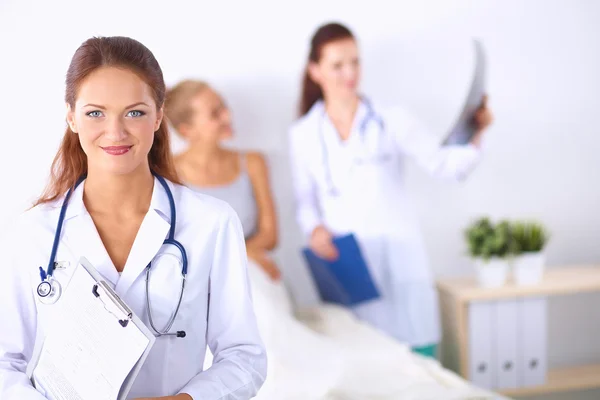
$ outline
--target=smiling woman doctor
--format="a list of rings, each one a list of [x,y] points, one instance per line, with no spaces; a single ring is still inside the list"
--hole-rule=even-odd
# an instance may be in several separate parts
[[[351,31],[339,24],[332,23],[320,27],[313,36],[300,104],[301,117],[290,129],[290,151],[297,220],[314,252],[327,260],[339,257],[331,237],[349,233],[355,234],[377,285],[382,295],[380,299],[356,306],[353,310],[358,317],[426,355],[433,356],[440,338],[437,299],[416,215],[408,197],[403,177],[404,162],[410,156],[434,176],[462,179],[473,169],[480,157],[479,143],[483,129],[491,122],[491,114],[484,103],[475,116],[479,131],[470,144],[463,146],[441,147],[437,138],[429,135],[407,111],[399,107],[383,108],[362,97],[357,91],[360,75],[360,64],[357,44]]]
[[[257,329],[247,277],[247,262],[241,223],[232,208],[220,200],[195,193],[179,184],[172,161],[167,130],[163,117],[165,86],[161,69],[150,50],[135,40],[123,37],[91,38],[77,49],[66,77],[67,129],[52,168],[52,177],[47,189],[35,206],[20,217],[16,227],[11,227],[11,244],[3,252],[2,272],[0,318],[3,328],[0,338],[0,399],[36,400],[45,398],[32,387],[25,372],[33,350],[37,332],[42,335],[47,326],[61,322],[52,318],[52,296],[48,296],[41,281],[57,284],[64,290],[80,256],[86,257],[132,309],[158,337],[130,393],[130,398],[197,399],[249,399],[257,393],[266,376],[266,354]],[[202,371],[207,344],[214,355],[213,367]],[[179,263],[162,262],[165,254],[175,254]],[[149,267],[150,279],[146,288],[146,275]],[[169,238],[174,244],[162,244]]]

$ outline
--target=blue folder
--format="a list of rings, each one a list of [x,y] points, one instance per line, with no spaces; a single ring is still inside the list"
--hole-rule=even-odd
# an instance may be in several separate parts
[[[302,252],[316,285],[322,301],[347,306],[354,306],[380,297],[379,292],[371,276],[354,235],[350,234],[333,239],[333,241],[338,250],[339,256],[336,261],[327,261],[317,256],[308,248],[304,248]]]

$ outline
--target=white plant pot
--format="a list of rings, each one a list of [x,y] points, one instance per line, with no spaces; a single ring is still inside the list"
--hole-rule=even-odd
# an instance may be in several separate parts
[[[509,267],[508,261],[500,258],[491,258],[486,261],[482,259],[475,259],[475,265],[477,276],[477,280],[480,286],[487,288],[501,287],[506,283]]]
[[[530,253],[524,253],[515,257],[513,265],[513,272],[515,283],[518,285],[534,285],[539,283],[543,277],[545,266],[545,254],[542,252],[532,252]]]

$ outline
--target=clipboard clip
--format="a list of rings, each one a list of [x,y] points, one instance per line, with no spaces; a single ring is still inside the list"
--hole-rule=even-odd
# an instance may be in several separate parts
[[[126,327],[133,316],[131,309],[122,301],[104,281],[100,281],[92,286],[92,292],[96,298],[100,299],[104,303],[104,307],[115,316],[122,327]],[[98,290],[99,288],[107,296],[101,296]]]

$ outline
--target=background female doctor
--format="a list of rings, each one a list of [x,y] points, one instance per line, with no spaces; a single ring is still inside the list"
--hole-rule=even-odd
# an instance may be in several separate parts
[[[257,329],[247,278],[247,261],[241,224],[233,209],[222,201],[195,193],[179,184],[172,161],[166,125],[163,121],[163,104],[166,90],[161,69],[152,53],[139,42],[125,37],[92,38],[81,45],[72,59],[66,78],[67,129],[52,168],[52,178],[46,191],[33,208],[22,215],[16,227],[11,227],[12,243],[3,253],[2,276],[0,280],[2,333],[0,337],[0,399],[36,400],[45,398],[33,388],[25,372],[32,355],[37,331],[42,335],[50,325],[62,323],[52,317],[53,304],[47,304],[35,291],[41,281],[39,267],[48,265],[65,194],[83,175],[88,177],[72,192],[65,214],[55,259],[61,266],[52,274],[64,290],[80,256],[86,257],[129,306],[158,337],[133,386],[129,398],[200,399],[249,399],[257,393],[266,376],[266,354]],[[182,303],[170,330],[165,329],[177,306],[182,285],[181,267],[156,255],[175,254],[172,246],[162,244],[174,224],[174,238],[187,250],[188,268]],[[148,292],[153,320],[149,322],[146,295],[146,266],[152,262]],[[204,356],[208,344],[214,356],[213,366],[203,372]],[[185,331],[185,338],[173,333]],[[173,197],[173,205],[168,196],[169,191]]]
[[[458,179],[464,178],[480,158],[479,145],[482,130],[491,122],[491,114],[483,103],[474,118],[479,131],[470,144],[463,146],[441,147],[437,138],[428,134],[414,117],[401,107],[381,108],[359,94],[360,62],[357,44],[352,33],[343,25],[333,23],[321,26],[313,36],[302,91],[300,110],[301,118],[290,128],[290,149],[297,221],[309,240],[311,249],[323,258],[335,259],[338,254],[331,237],[353,232],[357,238],[381,294],[381,298],[356,306],[354,310],[357,316],[424,354],[433,355],[440,337],[436,294],[416,216],[408,198],[403,177],[403,165],[409,155],[433,175]]]

